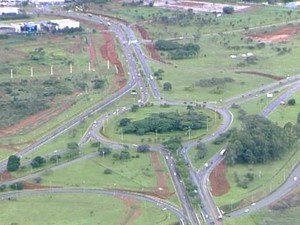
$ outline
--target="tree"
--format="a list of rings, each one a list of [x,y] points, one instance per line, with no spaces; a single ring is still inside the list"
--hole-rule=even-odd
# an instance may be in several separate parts
[[[205,144],[201,142],[199,143],[198,143],[196,147],[197,151],[196,156],[195,154],[195,159],[197,160],[202,159],[206,156],[207,152],[207,148]]]
[[[172,86],[170,82],[167,82],[163,84],[163,90],[166,91],[171,91],[172,90]]]
[[[296,102],[295,99],[289,99],[288,101],[288,105],[292,106],[295,105]]]
[[[75,142],[71,142],[67,144],[67,148],[70,149],[74,150],[79,148],[78,144]]]
[[[45,158],[44,158],[40,156],[36,156],[31,162],[30,165],[34,168],[36,168],[41,167],[45,162],[46,164],[46,162]]]
[[[126,118],[122,118],[119,123],[119,126],[123,127],[129,124],[131,120],[132,119]]]
[[[223,13],[228,14],[232,14],[234,12],[234,8],[230,6],[227,6],[223,7]]]
[[[288,146],[289,150],[290,150],[294,143],[297,139],[295,135],[293,130],[293,126],[291,122],[289,122],[284,125],[284,130],[286,133],[288,142]]]
[[[79,155],[80,150],[78,144],[75,142],[71,142],[67,144],[67,149],[66,156],[69,158],[75,157],[75,156]]]
[[[146,144],[141,144],[143,145],[139,145],[137,148],[137,152],[145,153],[150,151],[150,146]]]
[[[9,186],[9,187],[14,190],[20,190],[24,189],[25,186],[24,185],[22,182],[17,182],[12,184]]]
[[[98,149],[99,155],[104,157],[105,156],[111,154],[111,151],[112,149],[108,147],[101,147],[99,148]]]
[[[17,171],[19,169],[20,165],[20,157],[19,157],[15,155],[11,155],[10,157],[9,155],[7,166],[7,170],[10,172]]]
[[[131,108],[131,112],[137,112],[139,107],[138,105],[133,105]]]

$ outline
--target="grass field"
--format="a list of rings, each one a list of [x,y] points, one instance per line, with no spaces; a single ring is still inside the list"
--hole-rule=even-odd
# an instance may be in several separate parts
[[[112,155],[103,158],[100,156],[96,158],[85,160],[56,171],[50,175],[46,175],[42,184],[47,185],[51,182],[53,186],[66,186],[70,187],[74,186],[87,187],[96,187],[119,188],[135,189],[140,190],[144,189],[147,190],[155,188],[156,182],[156,178],[154,170],[151,164],[149,154],[140,154],[140,158],[133,158],[127,161],[117,161],[113,160]],[[109,175],[104,175],[104,170],[108,168],[112,169],[113,173]],[[130,150],[131,155],[135,156],[137,154],[135,150]]]
[[[103,224],[108,224],[115,225],[127,223],[128,221],[132,220],[132,225],[143,225],[157,223],[155,224],[167,225],[175,222],[178,220],[175,215],[167,211],[163,211],[150,203],[141,202],[100,195],[84,194],[53,194],[49,195],[24,197],[17,197],[17,200],[5,201],[1,201],[0,205],[2,209],[1,224],[21,224],[25,225],[52,224],[78,225]],[[138,215],[137,218],[133,218],[135,213]]]

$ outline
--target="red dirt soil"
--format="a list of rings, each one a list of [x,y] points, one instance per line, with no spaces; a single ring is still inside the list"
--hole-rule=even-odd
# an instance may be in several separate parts
[[[117,71],[117,72],[115,75],[115,77],[114,82],[118,84],[118,90],[126,85],[126,81],[125,74],[122,64],[119,60],[117,51],[116,51],[113,38],[111,33],[107,32],[102,32],[105,43],[100,49],[102,56],[104,59],[109,61],[111,65],[116,67]]]
[[[0,145],[0,151],[2,149],[9,150],[17,152],[19,151],[19,148],[15,147],[11,145]]]
[[[166,63],[160,56],[159,52],[156,50],[154,45],[151,41],[151,43],[146,43],[145,45],[149,53],[151,58],[154,60],[164,63]],[[139,25],[135,25],[136,29],[137,29],[141,36],[144,40],[151,40],[151,39],[148,33],[143,27]]]
[[[5,171],[5,172],[1,174],[1,181],[8,181],[13,179],[14,178],[9,172]]]
[[[221,196],[227,193],[230,189],[230,185],[226,177],[226,165],[224,161],[222,161],[218,166],[214,168],[214,169],[210,175],[209,179],[210,179],[211,186],[212,190],[211,191],[213,196]]]
[[[120,222],[121,225],[131,225],[142,213],[142,211],[138,205],[137,201],[133,200],[134,199],[123,198],[119,197],[119,199],[123,201],[123,202],[126,206],[125,218],[122,218],[122,220]]]
[[[91,38],[90,39],[88,44],[89,58],[90,56],[91,66],[93,68],[95,68],[97,60],[96,56],[96,52],[95,47],[93,44],[93,42]]]
[[[162,166],[157,152],[151,152],[150,155],[152,164],[156,173],[157,181],[156,187],[154,191],[154,195],[156,195],[164,199],[167,199],[171,197],[174,193],[170,193],[168,188],[167,181],[168,178],[166,177],[168,176],[164,171]]]
[[[286,43],[290,41],[291,36],[298,35],[300,32],[300,27],[299,25],[297,26],[292,26],[286,27],[276,31],[263,34],[249,35],[249,36],[252,40],[260,42],[264,42],[268,43],[275,42]]]

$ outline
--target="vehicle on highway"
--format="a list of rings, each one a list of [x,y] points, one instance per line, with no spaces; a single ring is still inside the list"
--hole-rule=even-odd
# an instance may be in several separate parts
[[[221,157],[222,156],[226,153],[226,149],[222,149],[220,153]]]
[[[87,16],[92,17],[92,14],[88,13]]]

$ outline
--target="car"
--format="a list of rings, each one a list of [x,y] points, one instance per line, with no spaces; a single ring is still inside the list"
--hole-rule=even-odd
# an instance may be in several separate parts
[[[255,206],[256,204],[254,201],[251,205],[251,206]]]
[[[247,210],[246,208],[244,212],[246,213],[250,212],[249,211],[248,207]]]

